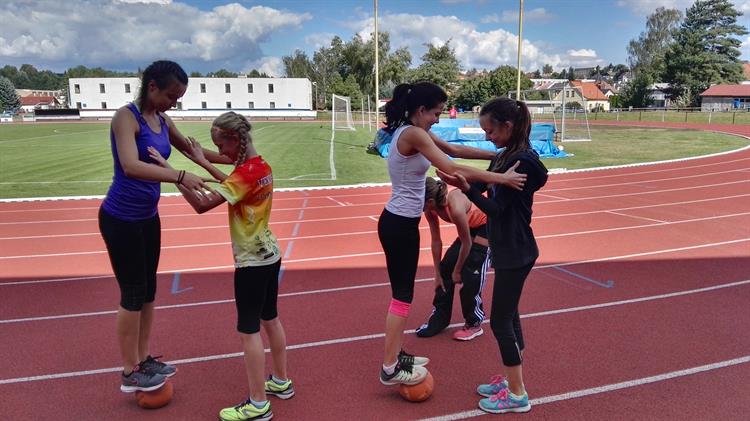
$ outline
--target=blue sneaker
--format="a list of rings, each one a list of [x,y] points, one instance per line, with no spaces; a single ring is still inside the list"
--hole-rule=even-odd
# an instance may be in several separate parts
[[[478,386],[476,390],[479,395],[489,398],[497,394],[501,391],[508,388],[508,383],[504,375],[497,375],[492,377],[489,384],[482,384]]]
[[[524,413],[530,411],[531,407],[526,393],[520,397],[513,397],[507,388],[500,391],[499,393],[488,398],[481,399],[479,402],[479,408],[485,412],[498,414],[499,413],[509,413],[507,412]]]

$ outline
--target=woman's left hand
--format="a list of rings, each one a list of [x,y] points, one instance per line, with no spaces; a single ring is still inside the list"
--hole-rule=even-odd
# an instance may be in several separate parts
[[[204,154],[203,149],[199,142],[192,137],[187,136],[186,140],[187,138],[189,148],[188,150],[190,159],[196,163],[200,165],[204,163],[208,162]]]
[[[438,169],[437,174],[439,178],[449,184],[458,188],[465,193],[470,189],[470,185],[467,181],[461,174],[457,174],[451,175],[444,172]]]
[[[454,269],[451,275],[453,284],[462,284],[461,274],[461,270],[459,269]]]
[[[158,165],[165,168],[171,168],[171,167],[168,163],[163,157],[154,147],[150,146],[146,148],[148,149],[147,150],[151,159],[153,159],[156,163]]]

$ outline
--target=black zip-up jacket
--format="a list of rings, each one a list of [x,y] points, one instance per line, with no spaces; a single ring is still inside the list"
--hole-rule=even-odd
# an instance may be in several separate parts
[[[538,154],[532,149],[514,154],[498,172],[504,172],[518,161],[521,161],[515,172],[527,174],[527,179],[523,189],[519,191],[506,186],[497,184],[489,186],[489,198],[482,195],[488,186],[481,183],[473,183],[466,196],[488,216],[487,227],[493,267],[501,269],[513,269],[522,267],[534,262],[539,255],[538,249],[531,226],[532,209],[534,193],[545,185],[548,177],[546,168],[540,160]]]

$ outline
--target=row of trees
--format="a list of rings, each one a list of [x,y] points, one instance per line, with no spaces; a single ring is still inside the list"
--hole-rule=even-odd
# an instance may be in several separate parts
[[[676,106],[697,106],[700,102],[700,93],[714,84],[737,83],[743,79],[742,63],[739,59],[741,42],[737,37],[748,34],[747,29],[735,22],[742,13],[736,10],[730,0],[697,0],[687,11],[685,15],[674,9],[659,8],[647,18],[646,29],[637,39],[631,40],[628,46],[628,58],[634,77],[621,94],[624,106],[645,107],[650,104],[649,86],[656,82],[668,83],[667,92]]]

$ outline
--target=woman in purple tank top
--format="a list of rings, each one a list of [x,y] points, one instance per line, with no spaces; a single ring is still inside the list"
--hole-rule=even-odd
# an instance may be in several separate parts
[[[175,106],[187,89],[188,76],[178,64],[170,61],[156,61],[147,67],[143,74],[138,98],[134,102],[120,108],[112,118],[110,135],[114,166],[113,182],[99,212],[99,225],[121,293],[117,317],[117,334],[123,367],[120,389],[125,392],[157,390],[176,371],[175,367],[161,362],[150,354],[149,345],[156,288],[156,275],[160,252],[160,223],[157,207],[160,195],[160,182],[170,182],[200,193],[205,186],[202,178],[194,174],[157,165],[149,156],[147,147],[154,147],[165,157],[169,156],[172,145],[189,157],[194,140],[183,136],[164,112]],[[215,163],[229,163],[227,159],[211,151],[204,151],[205,156]]]

